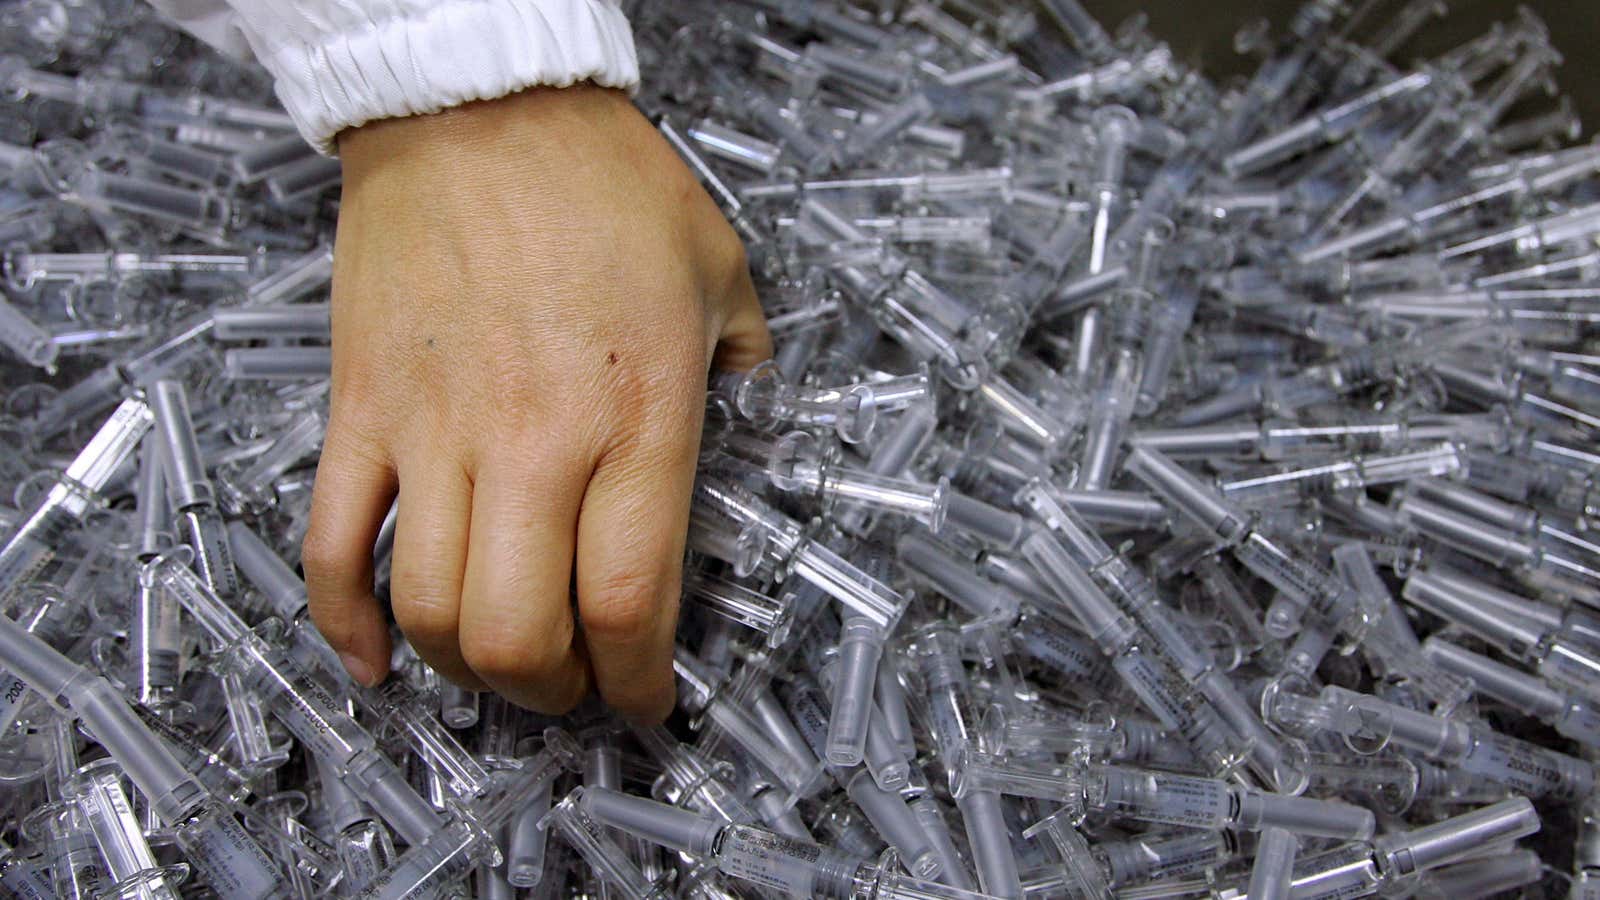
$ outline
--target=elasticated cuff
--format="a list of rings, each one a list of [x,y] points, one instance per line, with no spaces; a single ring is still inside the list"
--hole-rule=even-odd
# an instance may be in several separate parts
[[[439,0],[420,6],[400,4],[391,17],[319,34],[309,40],[289,38],[273,44],[253,34],[256,56],[275,77],[278,96],[306,139],[322,153],[335,153],[334,139],[341,130],[377,119],[431,113],[475,100],[494,99],[534,85],[565,86],[588,80],[604,86],[634,90],[640,75],[629,23],[618,7],[603,0]]]

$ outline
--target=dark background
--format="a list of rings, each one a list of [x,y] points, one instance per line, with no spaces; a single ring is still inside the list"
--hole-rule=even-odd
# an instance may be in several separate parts
[[[1300,5],[1299,0],[1080,0],[1110,30],[1138,10],[1148,14],[1151,34],[1169,43],[1177,57],[1219,79],[1253,72],[1256,60],[1233,53],[1233,33],[1247,20],[1264,17],[1273,23],[1275,36]],[[1570,96],[1583,122],[1583,135],[1593,135],[1600,124],[1600,0],[1534,0],[1525,4],[1547,22],[1553,43],[1566,59],[1555,75],[1561,90]],[[1434,18],[1390,59],[1398,64],[1432,56],[1483,33],[1493,21],[1513,21],[1518,4],[1505,0],[1446,0],[1450,12],[1443,18]],[[1403,5],[1403,0],[1387,0],[1356,31],[1357,38],[1371,33],[1371,28]],[[1541,98],[1539,103],[1522,105],[1503,121],[1513,121],[1519,114],[1553,110],[1554,98]]]

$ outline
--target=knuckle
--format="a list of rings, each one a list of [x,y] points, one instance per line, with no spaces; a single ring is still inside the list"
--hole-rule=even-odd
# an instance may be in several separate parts
[[[342,543],[329,527],[323,523],[322,517],[316,517],[312,522],[302,542],[301,561],[306,573],[308,582],[326,582],[337,578],[346,567],[348,558]]]
[[[584,630],[604,641],[633,642],[653,634],[666,611],[660,597],[659,576],[637,572],[625,572],[604,577],[581,608]]]
[[[313,489],[313,528],[333,524],[332,518],[344,515],[366,501],[369,493],[391,472],[394,462],[391,443],[373,417],[370,422],[353,414],[341,412],[332,416],[324,440]]]
[[[514,685],[531,684],[551,680],[560,673],[565,655],[565,647],[556,647],[552,639],[527,636],[521,640],[510,634],[491,636],[481,635],[463,636],[461,647],[463,659],[471,670],[487,682],[494,685]]]
[[[404,633],[415,642],[434,644],[453,638],[458,628],[459,608],[455,598],[443,592],[415,584],[409,584],[396,580],[392,582],[392,606],[396,622]]]
[[[441,549],[453,546],[451,536],[446,530],[449,522],[423,523],[401,516],[396,528],[395,550],[391,557],[390,583],[392,595],[402,600],[452,608],[457,607],[461,592],[460,562]]]

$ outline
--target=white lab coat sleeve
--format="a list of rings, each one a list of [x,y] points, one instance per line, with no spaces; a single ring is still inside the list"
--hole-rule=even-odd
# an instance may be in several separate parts
[[[339,131],[376,119],[434,112],[470,101],[495,98],[535,85],[564,86],[587,80],[606,86],[632,90],[638,83],[638,65],[630,27],[616,0],[150,0],[155,7],[201,39],[236,57],[253,56],[273,74],[278,96],[304,136],[322,152],[332,152]]]

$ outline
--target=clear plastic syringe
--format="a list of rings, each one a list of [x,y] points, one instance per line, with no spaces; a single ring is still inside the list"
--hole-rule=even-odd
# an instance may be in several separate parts
[[[0,294],[0,344],[8,348],[23,360],[52,374],[56,372],[56,364],[60,349],[50,331]]]
[[[1556,192],[1574,181],[1589,176],[1600,164],[1600,150],[1591,150],[1588,155],[1552,170],[1535,175],[1517,173],[1504,180],[1484,185],[1344,233],[1297,252],[1294,259],[1303,266],[1343,257],[1364,256],[1402,244],[1417,245],[1457,220],[1458,215],[1482,205],[1507,198]],[[1562,228],[1582,225],[1583,217],[1569,219],[1555,216],[1508,231],[1496,232],[1466,241],[1433,258],[1442,261],[1510,243],[1533,249],[1569,240]],[[1537,246],[1524,243],[1531,238],[1539,238]],[[1542,229],[1539,222],[1549,223]]]
[[[1018,97],[1027,105],[1049,111],[1059,98],[1068,98],[1080,102],[1089,103],[1126,94],[1170,76],[1175,69],[1172,51],[1164,43],[1136,55],[1114,59],[1071,75],[1018,91]]]
[[[753,222],[743,199],[731,189],[690,140],[686,137],[666,118],[662,116],[657,123],[658,132],[679,154],[718,204],[750,249],[752,256],[758,256],[768,243],[765,231]]]
[[[150,389],[150,402],[162,451],[161,457],[167,473],[166,488],[185,540],[194,552],[194,564],[210,589],[220,597],[231,598],[239,594],[239,581],[227,532],[217,503],[215,490],[207,474],[196,436],[185,388],[180,381],[164,379],[154,383]]]
[[[170,592],[218,644],[218,669],[223,675],[234,674],[291,732],[309,752],[333,766],[348,785],[412,846],[420,844],[445,824],[429,803],[415,792],[394,763],[377,748],[375,740],[319,682],[303,671],[276,642],[252,630],[185,565],[187,553],[181,548],[147,563],[140,576]],[[276,619],[269,619],[265,627],[274,638],[280,627]]]
[[[1199,425],[1262,409],[1270,416],[1287,416],[1328,403],[1389,378],[1396,378],[1429,364],[1452,349],[1467,346],[1480,346],[1498,336],[1498,326],[1470,320],[1421,331],[1403,339],[1384,339],[1356,347],[1346,347],[1338,360],[1310,365],[1291,373],[1269,370],[1259,379],[1241,380],[1234,385],[1178,413],[1173,420],[1182,425]]]
[[[1108,489],[1115,471],[1115,463],[1127,424],[1133,416],[1140,382],[1140,357],[1126,346],[1114,351],[1113,360],[1106,368],[1090,400],[1088,417],[1085,423],[1080,462],[1073,487],[1082,490],[1095,491]]]
[[[487,790],[490,776],[433,714],[427,712],[417,691],[402,679],[392,679],[377,688],[358,688],[353,697],[379,730],[394,729],[458,798],[479,796]],[[270,613],[285,625],[290,658],[303,670],[320,669],[330,677],[342,681],[346,676],[338,658],[309,619],[305,585],[295,573],[251,528],[241,522],[230,522],[229,531],[240,572],[266,600]]]
[[[1406,97],[1429,86],[1435,76],[1427,68],[1388,79],[1330,108],[1318,110],[1270,135],[1232,152],[1222,159],[1224,169],[1230,178],[1237,179],[1270,167],[1318,144],[1335,142],[1363,124],[1377,107],[1393,100]]]
[[[20,60],[9,59],[0,76],[7,88],[20,96],[35,97],[81,106],[92,112],[103,114],[121,113],[141,117],[155,124],[174,125],[188,123],[231,126],[243,130],[294,131],[292,118],[279,109],[249,104],[238,100],[200,93],[163,90],[133,81],[100,76],[68,76],[20,65]]]
[[[816,794],[827,781],[822,765],[812,758],[799,759],[779,747],[755,718],[723,690],[726,681],[692,652],[680,645],[675,651],[673,667],[678,679],[680,700],[691,713],[711,723],[742,749],[797,801]]]
[[[281,339],[312,339],[329,340],[331,333],[330,305],[326,303],[305,302],[301,303],[271,305],[253,304],[217,308],[213,313],[215,339],[223,341],[235,341]]]
[[[653,881],[641,871],[614,837],[614,826],[596,819],[583,803],[583,798],[591,793],[608,790],[597,787],[579,786],[554,806],[540,822],[540,827],[557,833],[567,845],[574,849],[595,878],[595,888],[603,896],[612,895],[631,900],[665,900],[669,895],[664,880]],[[620,829],[624,835],[632,835],[627,829]]]
[[[1340,492],[1420,478],[1459,475],[1466,465],[1464,448],[1447,442],[1380,454],[1358,454],[1341,459],[1262,474],[1237,474],[1217,483],[1224,497],[1257,506],[1291,502],[1297,497]]]
[[[1476,577],[1433,564],[1410,574],[1402,588],[1403,596],[1413,604],[1456,625],[1532,667],[1541,678],[1579,693],[1594,703],[1600,703],[1600,619],[1587,610],[1575,607],[1565,611],[1500,589]]]
[[[1510,440],[1511,422],[1503,415],[1493,413],[1420,417],[1392,417],[1325,424],[1302,424],[1270,420],[1242,423],[1138,430],[1129,437],[1130,443],[1154,449],[1173,459],[1207,458],[1223,456],[1274,461],[1360,450],[1397,449],[1437,440],[1473,446],[1501,446]]]
[[[870,386],[859,384],[836,391],[791,384],[774,361],[767,360],[746,373],[731,373],[718,377],[715,389],[729,398],[740,414],[764,430],[771,430],[780,423],[831,429],[846,443],[859,443],[869,438],[875,425],[878,412]]]
[[[275,481],[297,463],[319,450],[326,430],[327,416],[323,410],[314,408],[299,414],[279,433],[270,446],[242,470],[222,469],[217,478],[221,502],[231,514],[250,513],[257,515],[276,504],[276,496],[273,487]]]
[[[1589,796],[1595,790],[1596,774],[1593,764],[1468,722],[1430,715],[1379,698],[1330,685],[1314,698],[1296,693],[1283,681],[1270,684],[1261,702],[1264,715],[1280,729],[1308,734],[1329,733],[1341,737],[1349,747],[1369,753],[1392,743],[1430,759],[1508,786],[1526,796],[1576,800]]]
[[[1456,243],[1442,249],[1438,255],[1441,260],[1474,255],[1509,246],[1521,254],[1528,254],[1566,243],[1584,241],[1600,231],[1600,204],[1590,204]]]
[[[1173,749],[1171,761],[1179,766],[1186,751],[1166,743],[1158,724],[1145,719],[1049,708],[1038,710],[1019,708],[1014,713],[995,703],[985,711],[979,724],[979,745],[995,755],[1014,754],[1026,758],[1042,755],[1064,755],[1077,758],[1108,759],[1121,763],[1149,762],[1151,752],[1163,748]]]
[[[42,253],[16,249],[4,252],[3,265],[7,282],[20,291],[29,291],[43,282],[54,281],[77,282],[113,282],[132,277],[186,273],[239,277],[261,276],[265,257],[253,254],[156,254],[112,251],[73,253]]]
[[[768,462],[768,476],[779,490],[819,495],[829,507],[837,503],[860,506],[876,513],[890,513],[920,521],[936,532],[943,527],[949,500],[948,478],[929,484],[876,474],[869,471],[839,464],[811,433],[796,430],[778,441]]]
[[[1263,829],[1258,841],[1247,890],[1251,900],[1290,900],[1293,866],[1300,849],[1300,842],[1294,833],[1284,828],[1274,826]]]
[[[726,772],[722,765],[707,759],[698,749],[679,742],[663,726],[635,728],[632,733],[663,772],[653,786],[653,794],[725,822],[749,823],[757,821],[759,817],[724,780]]]
[[[135,699],[142,705],[159,707],[176,692],[180,680],[181,638],[179,631],[179,608],[170,597],[141,583],[132,605],[132,618],[128,630],[129,683]],[[139,461],[139,478],[136,487],[138,562],[146,562],[170,547],[169,508],[166,495],[164,470],[159,457],[159,447],[154,439],[146,438]]]
[[[1310,612],[1335,627],[1359,636],[1369,624],[1355,592],[1332,574],[1304,556],[1287,543],[1255,529],[1251,515],[1157,451],[1136,444],[1126,459],[1126,470],[1212,535],[1238,560],[1259,577],[1276,587],[1287,604],[1274,604],[1265,623],[1266,631],[1276,637],[1287,637],[1296,632],[1303,613]]]
[[[1112,548],[1072,507],[1057,501],[1046,483],[1034,480],[1017,493],[1018,505],[1029,509],[1043,525],[1061,538],[1060,543],[1080,566],[1150,638],[1153,646],[1187,683],[1191,683],[1235,733],[1249,742],[1250,761],[1263,782],[1290,793],[1303,787],[1305,775],[1297,770],[1288,749],[1268,731],[1223,671],[1185,634],[1174,611],[1162,604],[1151,580]]]
[[[288,648],[292,657],[304,669],[320,669],[341,684],[345,679],[344,670],[335,653],[309,619],[306,587],[294,570],[277,555],[250,526],[241,521],[228,522],[227,534],[238,570],[265,603],[265,613],[278,619],[285,630]]]
[[[832,765],[845,768],[861,764],[867,747],[869,728],[877,709],[873,699],[878,664],[888,635],[870,621],[861,617],[848,616],[843,619],[837,644],[837,655],[832,662],[830,717],[825,749],[825,760]]]
[[[1335,572],[1361,595],[1363,606],[1372,613],[1373,626],[1362,640],[1361,648],[1375,669],[1390,679],[1402,679],[1432,703],[1436,712],[1447,715],[1468,699],[1473,689],[1470,682],[1429,661],[1420,651],[1421,647],[1408,620],[1390,592],[1365,544],[1357,540],[1337,545],[1332,552]]]
[[[761,633],[766,646],[773,648],[783,645],[788,638],[794,621],[795,610],[785,597],[776,598],[715,575],[693,572],[686,573],[683,583],[683,597],[684,601],[713,614]]]
[[[30,582],[54,557],[69,529],[100,504],[99,494],[133,455],[154,421],[151,411],[141,397],[124,400],[77,455],[29,514],[15,528],[0,551],[0,606],[4,605],[15,592]]]
[[[1290,896],[1304,900],[1326,900],[1372,896],[1385,889],[1408,883],[1405,879],[1415,873],[1429,871],[1539,831],[1540,818],[1527,798],[1516,797],[1411,830],[1388,833],[1370,841],[1352,842],[1320,853],[1299,858],[1294,867]],[[1216,900],[1250,900],[1242,879],[1237,883],[1212,889]]]
[[[63,794],[75,803],[93,834],[109,871],[113,896],[135,900],[178,900],[178,887],[187,875],[188,866],[159,866],[121,783],[121,773],[114,760],[103,758],[83,765],[71,774],[62,787]]]
[[[1118,105],[1108,105],[1095,110],[1092,121],[1092,128],[1096,143],[1096,167],[1093,185],[1094,209],[1092,220],[1088,266],[1088,274],[1100,274],[1106,266],[1112,219],[1121,204],[1129,141],[1139,126],[1138,116],[1131,110]]]
[[[575,741],[557,728],[545,731],[545,747],[512,771],[496,792],[475,805],[454,808],[454,815],[409,848],[391,867],[375,876],[358,896],[358,900],[445,900],[456,895],[455,887],[481,865],[499,866],[504,859],[494,837],[531,798],[543,790],[564,770],[575,768],[577,749]]]
[[[1112,887],[1126,886],[1134,883],[1195,875],[1206,869],[1219,866],[1237,853],[1239,841],[1232,833],[1224,831],[1177,832],[1142,836],[1121,841],[1105,841],[1092,848],[1092,852],[1106,872],[1108,881]]]
[[[76,804],[65,799],[46,803],[29,813],[19,824],[19,834],[42,847],[42,860],[49,871],[52,895],[59,900],[91,900],[104,895],[106,886],[106,865],[82,812]]]
[[[944,292],[897,254],[880,256],[874,265],[858,265],[851,261],[835,263],[831,268],[842,289],[865,308],[883,330],[893,336],[920,361],[936,363],[940,375],[960,390],[972,390],[988,371],[982,354],[1001,338],[1005,323],[985,314],[977,305]],[[814,198],[805,200],[795,230],[808,244],[858,246],[870,239],[848,216]]]
[[[201,875],[220,894],[242,900],[289,900],[288,887],[276,864],[223,805],[210,795],[197,779],[186,771],[163,743],[133,711],[112,684],[65,657],[7,616],[0,615],[0,655],[27,684],[57,706],[75,714],[123,769],[149,803],[159,819],[172,828],[172,836]]]
[[[210,350],[210,343],[200,340],[212,330],[211,314],[207,311],[198,313],[184,320],[160,337],[129,351],[110,363],[93,370],[83,378],[50,399],[31,419],[30,424],[42,442],[116,404],[134,391],[187,364]]]
[[[691,510],[689,528],[686,543],[691,552],[726,562],[735,578],[746,578],[760,570],[766,559],[769,537],[765,529],[756,523],[745,523],[739,526],[702,508]]]
[[[241,303],[243,307],[283,304],[328,286],[332,275],[332,248],[324,245],[316,247],[297,257],[285,262],[271,273],[251,283],[242,292]]]
[[[940,761],[953,785],[961,755],[971,746],[974,730],[965,711],[966,673],[960,654],[960,635],[949,622],[935,622],[922,627],[915,635],[915,650],[926,693],[926,705]],[[957,803],[972,852],[974,865],[984,892],[1006,897],[1021,897],[1020,877],[998,793],[986,789],[971,791]]]
[[[844,199],[852,195],[893,194],[903,201],[977,199],[1009,196],[1016,177],[1009,166],[959,171],[905,174],[885,173],[799,181],[787,181],[745,185],[738,193],[747,200],[782,199],[818,194]]]
[[[896,556],[901,565],[914,580],[930,586],[964,611],[982,619],[1001,621],[1014,621],[1022,604],[1022,598],[1008,588],[985,579],[976,574],[970,560],[959,555],[954,547],[941,542],[931,536],[913,531],[902,535],[896,543]]]
[[[1550,63],[1550,51],[1546,42],[1544,48],[1533,47],[1515,57],[1513,65],[1492,88],[1486,101],[1474,101],[1467,71],[1447,66],[1439,68],[1430,88],[1436,90],[1437,101],[1426,108],[1426,113],[1379,158],[1361,173],[1358,181],[1332,205],[1319,223],[1319,230],[1325,231],[1348,217],[1369,197],[1387,187],[1399,176],[1437,160],[1449,158],[1470,142],[1480,139],[1486,130],[1505,110],[1536,71]],[[1505,40],[1505,49],[1511,49],[1524,40]]]
[[[176,186],[160,181],[109,172],[94,165],[86,165],[69,176],[62,194],[63,199],[93,210],[147,216],[169,222],[208,243],[221,244],[233,239],[245,221],[246,207],[219,191]]]
[[[782,568],[780,575],[794,574],[820,588],[855,614],[865,616],[887,631],[898,621],[908,602],[908,598],[864,572],[817,540],[807,535],[799,524],[744,488],[703,476],[696,485],[694,496],[696,505],[739,524],[759,523],[770,535],[769,553],[778,560]]]
[[[1545,877],[1549,870],[1536,851],[1524,849],[1497,852],[1491,847],[1480,856],[1457,862],[1421,873],[1420,884],[1415,895],[1419,900],[1452,900],[1475,893],[1481,896],[1514,894],[1519,888],[1530,888]]]
[[[1471,680],[1476,690],[1520,712],[1524,712],[1549,724],[1559,733],[1592,748],[1600,748],[1600,711],[1590,699],[1568,693],[1534,675],[1528,674],[1442,639],[1436,634],[1422,644],[1422,655],[1446,670]]]
[[[819,174],[831,168],[834,150],[808,132],[803,124],[790,118],[785,107],[775,102],[757,87],[735,79],[720,68],[714,68],[707,73],[709,82],[721,97],[728,98],[733,106],[760,128],[763,135],[773,140],[780,152],[797,164],[801,171],[807,174]]]
[[[718,869],[728,875],[791,897],[824,900],[978,900],[986,895],[898,874],[898,863],[892,855],[875,864],[848,852],[795,839],[750,825],[728,824],[665,804],[604,789],[584,789],[576,802],[591,816],[608,825],[681,852],[714,860]]]
[[[1034,763],[1005,759],[968,748],[962,757],[954,790],[958,798],[973,790],[991,790],[1009,795],[1033,797],[1066,804],[1081,816],[1093,811],[1116,818],[1193,828],[1258,831],[1275,825],[1305,835],[1358,840],[1370,838],[1376,826],[1372,811],[1341,802],[1261,791],[1224,781],[1114,765]]]
[[[1232,771],[1243,759],[1239,738],[1215,708],[1194,690],[1168,657],[1152,646],[1154,640],[1100,590],[1099,586],[1052,533],[1041,528],[1023,542],[1022,552],[1054,594],[1054,598],[1098,646],[1125,683],[1165,728],[1185,741],[1209,770],[1219,773]]]
[[[24,604],[22,608],[13,612],[25,630],[54,646],[70,647],[81,632],[83,613],[65,599],[45,594],[36,603]],[[34,696],[22,678],[0,667],[0,733],[7,732],[33,706]]]
[[[43,869],[31,860],[21,857],[12,846],[0,839],[0,887],[11,892],[17,900],[51,900],[54,894],[49,877]]]
[[[1076,0],[1047,0],[1042,5],[1050,18],[1062,31],[1087,60],[1101,62],[1116,53],[1117,49],[1111,37],[1103,26]]]
[[[395,850],[389,832],[383,825],[375,821],[372,813],[338,777],[337,771],[321,760],[315,760],[315,768],[321,790],[320,799],[333,833],[331,840],[342,871],[341,887],[350,894],[362,890],[381,872],[393,865]]]
[[[1595,589],[1600,587],[1600,563],[1561,547],[1530,539],[1509,529],[1498,527],[1459,510],[1405,491],[1395,506],[1403,524],[1414,528],[1427,538],[1470,556],[1510,570],[1519,570],[1534,575],[1546,575]]]

